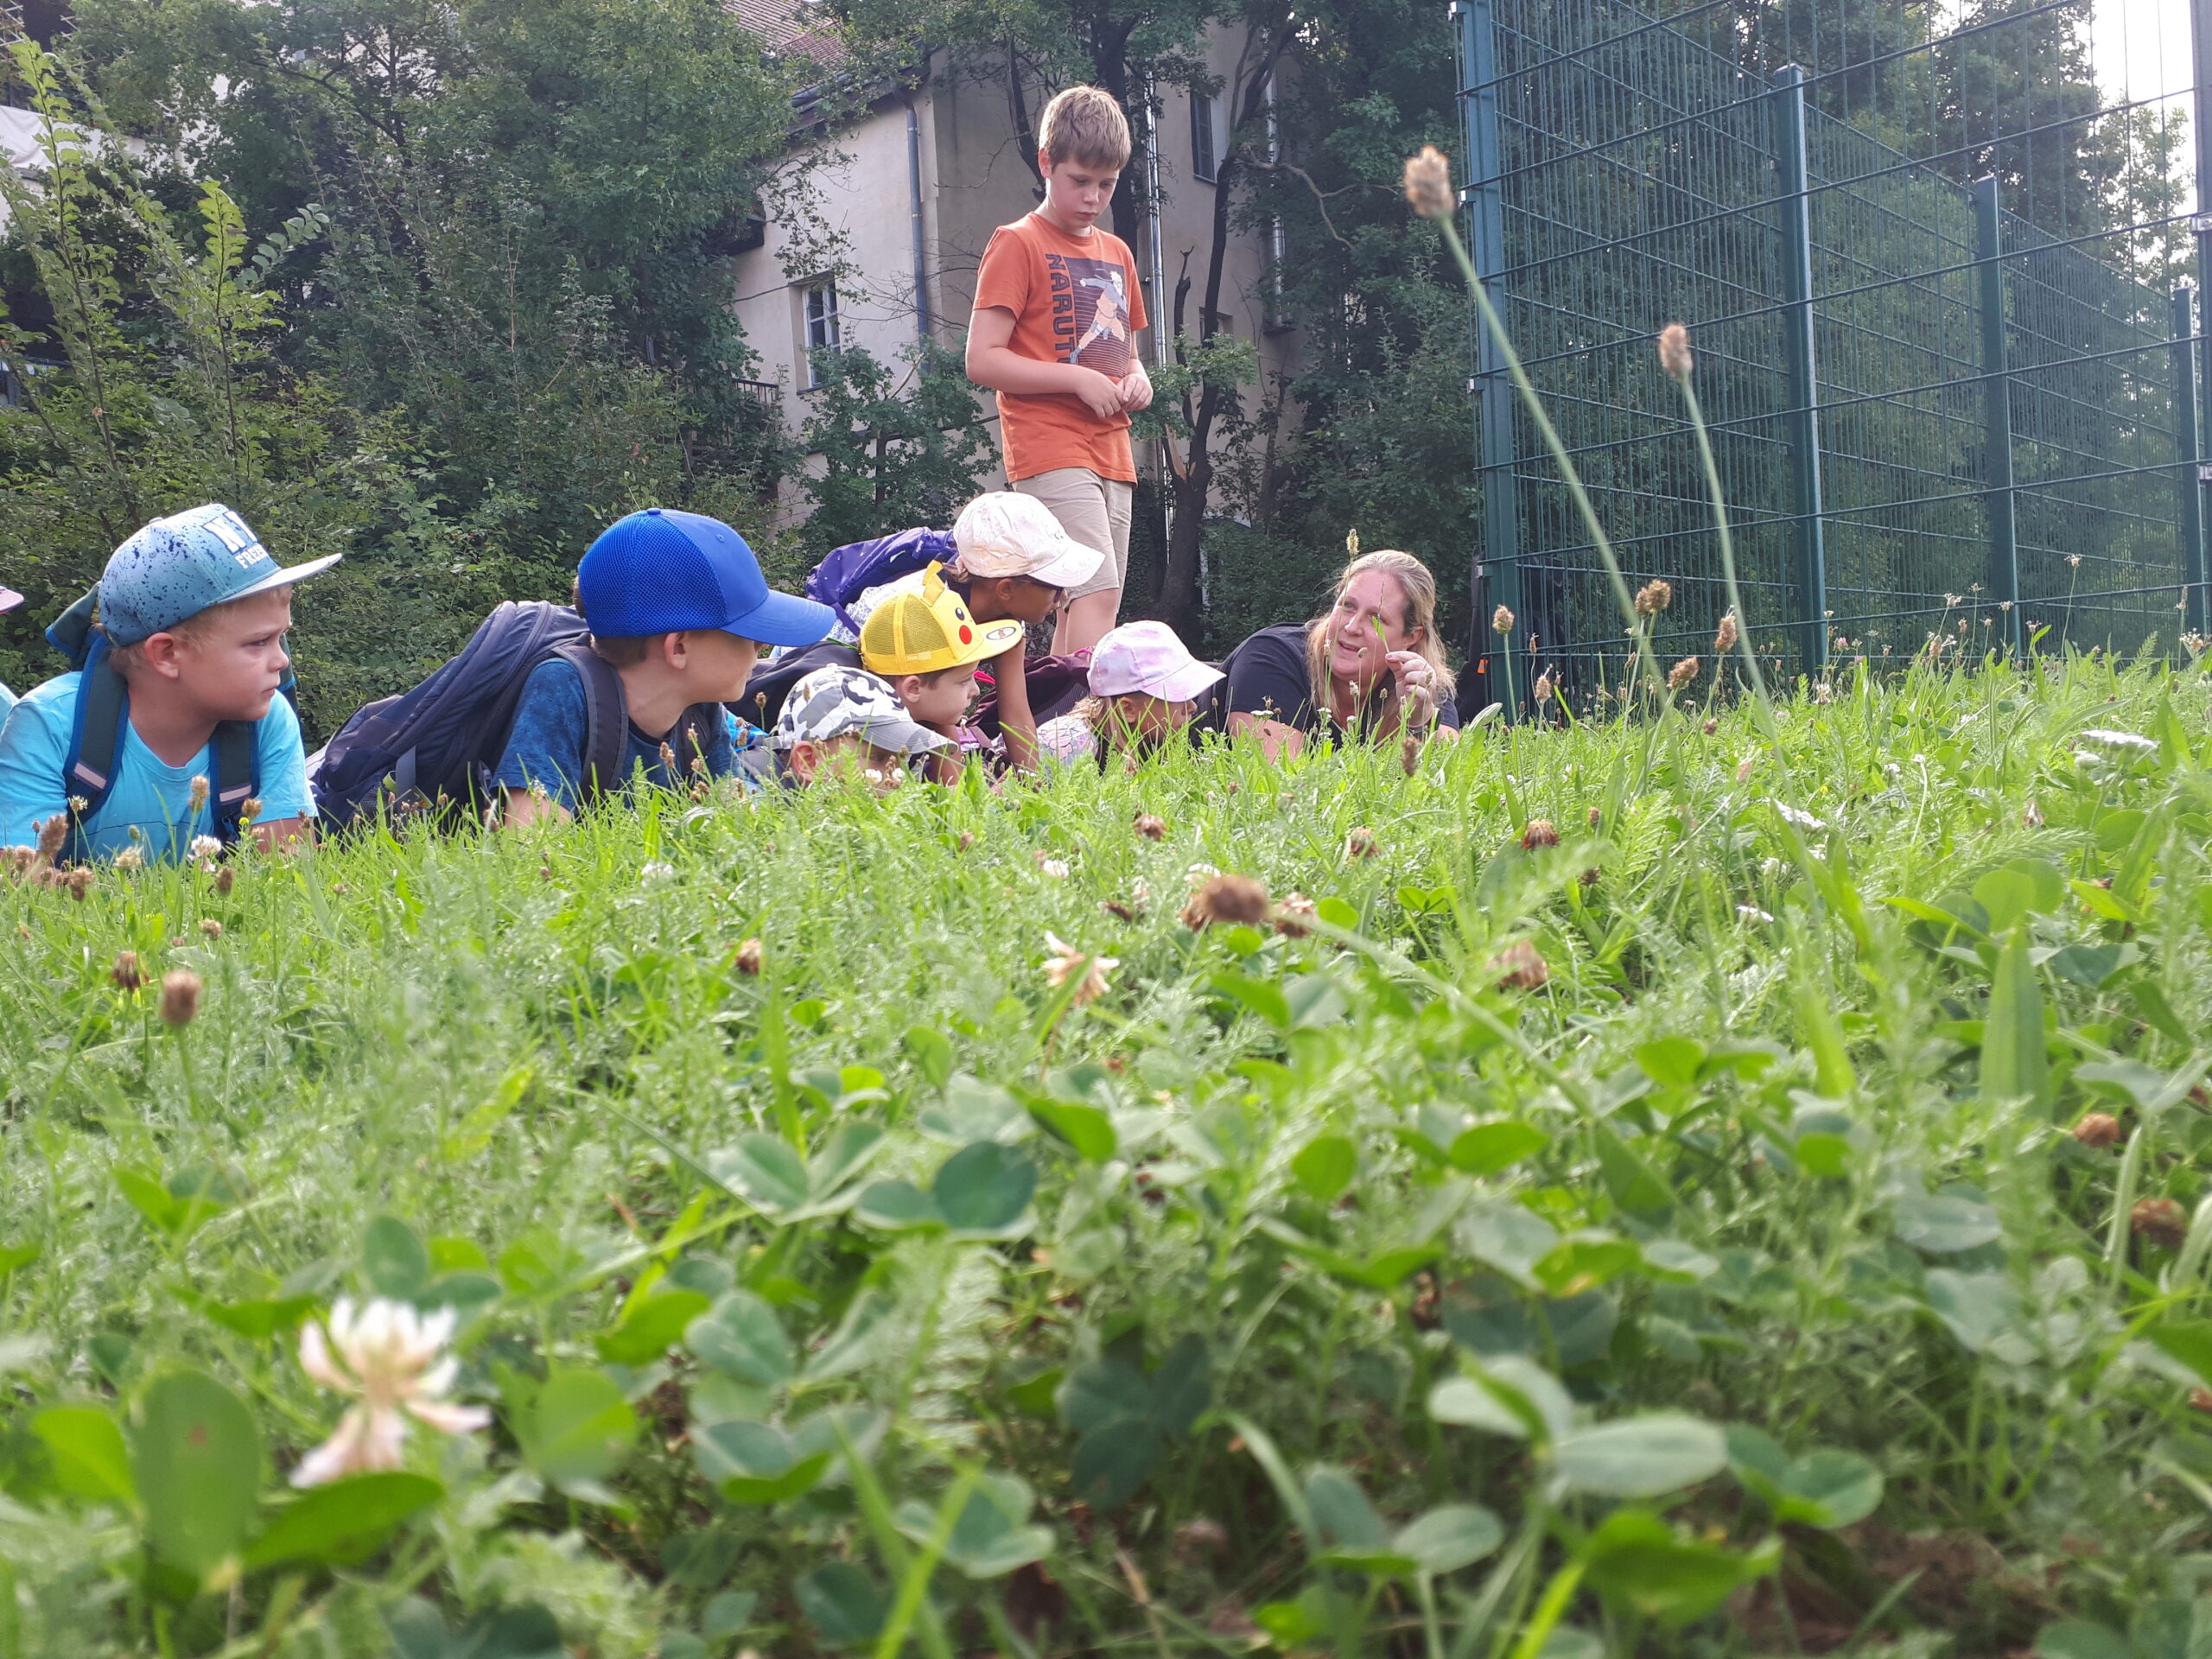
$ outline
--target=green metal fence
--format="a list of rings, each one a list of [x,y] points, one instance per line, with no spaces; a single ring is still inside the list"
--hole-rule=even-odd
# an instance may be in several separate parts
[[[2085,0],[2015,0],[1956,15],[1867,0],[1715,0],[1640,9],[1616,0],[1456,0],[1469,245],[1632,579],[1674,585],[1656,642],[1663,656],[1706,655],[1726,602],[1708,499],[1681,398],[1658,367],[1653,339],[1669,321],[1688,323],[1734,532],[1750,632],[1761,657],[1786,676],[1859,655],[1900,664],[1937,638],[1964,656],[2045,637],[2132,650],[2208,626],[2196,401],[2194,294],[2175,282],[2185,254],[2176,94],[2131,100],[2081,73]],[[1478,673],[1503,688],[1493,607],[1508,607],[1522,697],[1546,670],[1577,699],[1624,677],[1623,621],[1595,552],[1484,331],[1473,382],[1484,503],[1483,543],[1472,559]]]

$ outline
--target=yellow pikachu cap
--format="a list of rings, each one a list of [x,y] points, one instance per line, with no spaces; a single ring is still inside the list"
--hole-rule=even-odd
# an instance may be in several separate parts
[[[859,645],[863,664],[872,672],[884,676],[931,673],[997,657],[1021,642],[1023,626],[1012,620],[984,624],[976,621],[960,595],[943,582],[940,566],[933,563],[924,575],[919,589],[887,594],[872,611],[862,627]]]

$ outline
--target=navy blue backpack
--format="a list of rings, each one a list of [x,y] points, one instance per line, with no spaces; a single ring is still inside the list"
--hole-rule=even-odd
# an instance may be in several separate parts
[[[619,675],[589,648],[588,625],[575,609],[543,601],[505,601],[487,617],[461,652],[411,690],[361,707],[308,765],[318,810],[329,830],[340,830],[375,820],[381,806],[397,815],[481,807],[499,796],[492,779],[510,736],[525,683],[533,669],[556,657],[575,667],[584,688],[588,723],[586,794],[594,795],[621,785],[628,714]],[[723,714],[720,704],[702,703],[687,709],[671,741],[689,750],[683,764],[703,754]]]
[[[81,676],[70,741],[64,764],[69,832],[57,861],[67,865],[87,861],[86,827],[113,792],[123,730],[129,717],[129,687],[112,664],[107,637],[93,625],[98,591],[95,588],[73,604],[46,630],[47,639]],[[216,760],[210,785],[215,837],[226,847],[238,839],[245,804],[259,794],[258,752],[254,722],[226,720],[217,726],[210,741]],[[296,693],[289,669],[280,688],[289,699]]]

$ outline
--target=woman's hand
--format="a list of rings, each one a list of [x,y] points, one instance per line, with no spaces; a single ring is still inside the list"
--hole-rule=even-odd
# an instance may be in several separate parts
[[[1433,671],[1428,662],[1416,652],[1398,650],[1386,654],[1385,664],[1395,680],[1399,696],[1403,698],[1417,688],[1433,688]]]

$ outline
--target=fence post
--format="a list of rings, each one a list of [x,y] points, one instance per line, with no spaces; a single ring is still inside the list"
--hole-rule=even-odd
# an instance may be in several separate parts
[[[2195,143],[2197,213],[2190,225],[2196,239],[2200,291],[2212,296],[2212,0],[2190,0],[2190,10],[2193,60],[2193,131]],[[2194,607],[2184,614],[2194,619],[2189,625],[2200,632],[2212,632],[2206,618],[2212,613],[2212,595],[2202,583],[2212,579],[2212,566],[2207,565],[2201,530],[2196,544],[2197,586],[2189,591],[2196,595]],[[2212,390],[2212,327],[2188,331],[2197,343],[2200,395]],[[2212,469],[2203,465],[2200,442],[2209,422],[2199,423],[2200,447],[2193,473],[2198,484],[2199,521],[2202,524],[2202,487],[2212,484]],[[2202,321],[2212,324],[2212,298],[2207,298]],[[2200,405],[2192,401],[2192,418],[2196,420]]]
[[[2015,655],[2020,648],[2019,575],[2002,250],[1998,180],[1991,175],[1974,181],[1986,416],[1985,478],[1990,554],[1990,586],[2000,607],[2005,648]]]
[[[1484,509],[1484,535],[1471,563],[1470,594],[1474,611],[1469,659],[1481,658],[1491,696],[1505,703],[1508,721],[1520,717],[1510,686],[1526,695],[1525,676],[1509,675],[1507,666],[1516,637],[1525,637],[1526,611],[1521,590],[1516,474],[1516,398],[1499,342],[1487,325],[1478,325],[1476,385]],[[1477,273],[1487,282],[1505,268],[1501,147],[1497,97],[1497,48],[1493,0],[1452,0],[1452,15],[1459,28],[1459,95],[1470,181],[1461,198],[1469,208],[1469,249]],[[1511,637],[1495,634],[1482,603],[1485,597],[1522,619]],[[1491,297],[1502,306],[1503,296],[1493,289]]]
[[[2202,486],[2199,475],[2202,456],[2198,423],[2198,391],[2196,371],[2196,292],[2184,282],[2172,289],[2177,460],[2181,463],[2177,477],[2179,502],[2178,574],[2184,588],[2184,628],[2199,635],[2207,632],[2207,576],[2202,510]]]
[[[1826,665],[1828,652],[1824,521],[1818,410],[1818,386],[1809,211],[1809,168],[1803,67],[1791,64],[1779,70],[1775,142],[1782,219],[1783,315],[1789,386],[1788,424],[1792,456],[1800,618],[1797,626],[1803,672],[1816,676]]]

